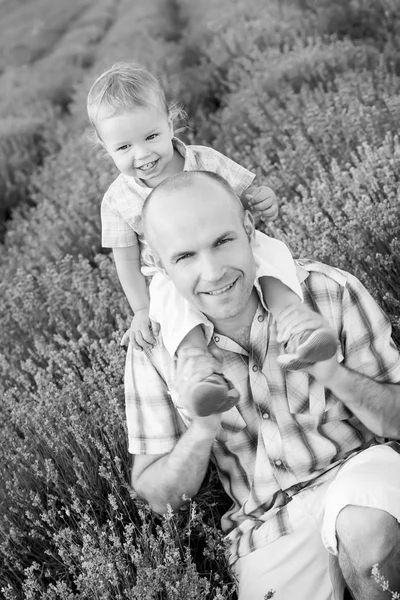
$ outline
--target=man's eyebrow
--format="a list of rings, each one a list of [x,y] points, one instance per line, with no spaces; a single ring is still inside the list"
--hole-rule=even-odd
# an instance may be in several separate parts
[[[180,257],[188,254],[189,255],[194,253],[194,250],[191,250],[188,249],[184,250],[180,250],[171,255],[169,259],[172,263],[173,262]],[[219,236],[212,242],[212,246],[214,246],[224,239],[224,238],[236,235],[234,231],[229,231],[225,232]]]

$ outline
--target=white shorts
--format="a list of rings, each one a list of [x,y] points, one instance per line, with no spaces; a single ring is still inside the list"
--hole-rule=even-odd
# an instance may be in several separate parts
[[[349,459],[340,467],[335,469],[331,479],[319,486],[306,489],[296,494],[288,505],[289,516],[293,531],[262,548],[251,553],[237,561],[232,568],[238,579],[239,591],[239,600],[263,600],[270,589],[275,590],[274,600],[343,600],[345,583],[339,568],[337,556],[336,519],[341,510],[348,505],[354,505],[384,510],[400,522],[400,454],[387,445],[378,445],[363,451]]]
[[[153,277],[149,287],[150,299],[150,307],[149,312],[150,318],[160,324],[164,344],[170,356],[174,356],[179,345],[187,334],[198,325],[202,325],[209,343],[212,329],[207,317],[184,299],[169,279],[157,271]],[[291,253],[285,244],[279,240],[270,237],[256,230],[255,240],[253,251],[257,268],[256,278],[267,276],[277,278],[298,295],[301,300],[303,299],[301,287],[296,274],[296,268]],[[144,266],[143,272],[149,275],[149,268]]]

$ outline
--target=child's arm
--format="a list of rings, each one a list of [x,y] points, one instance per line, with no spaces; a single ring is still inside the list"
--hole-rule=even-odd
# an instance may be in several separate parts
[[[266,186],[259,186],[259,187],[251,185],[242,193],[241,200],[245,208],[250,210],[256,219],[259,218],[263,221],[272,221],[278,216],[278,204],[276,196],[272,189]]]
[[[149,296],[145,278],[141,272],[140,251],[139,244],[127,247],[113,248],[113,255],[119,279],[134,315],[130,329],[124,335],[121,341],[121,345],[127,344],[128,338],[134,348],[138,350],[151,347],[156,342],[152,331],[149,316]]]

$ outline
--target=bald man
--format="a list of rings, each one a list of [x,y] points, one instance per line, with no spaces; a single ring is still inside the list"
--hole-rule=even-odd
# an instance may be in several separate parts
[[[359,281],[349,274],[316,262],[298,260],[298,275],[304,297],[304,305],[287,307],[274,323],[256,286],[253,251],[254,222],[225,180],[209,172],[183,172],[169,178],[157,187],[147,199],[144,210],[144,228],[157,268],[170,278],[183,297],[205,314],[213,331],[209,352],[192,349],[181,355],[176,366],[164,348],[161,336],[155,348],[141,353],[129,348],[126,365],[126,406],[130,451],[133,455],[132,488],[160,514],[183,503],[183,495],[194,497],[199,490],[211,458],[215,462],[223,485],[234,503],[221,522],[231,540],[230,561],[239,581],[239,600],[260,600],[273,587],[276,600],[341,600],[346,582],[356,600],[385,599],[387,594],[370,576],[376,562],[393,591],[400,591],[400,459],[399,448],[400,424],[400,357],[393,343],[389,321]],[[283,370],[285,357],[280,355],[281,342],[291,334],[331,326],[340,338],[341,346],[334,358],[308,366],[301,372]],[[241,400],[229,410],[200,418],[193,408],[192,390],[199,381],[219,370],[232,382]]]

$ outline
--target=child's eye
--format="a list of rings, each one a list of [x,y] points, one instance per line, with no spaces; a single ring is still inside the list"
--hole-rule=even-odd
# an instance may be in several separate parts
[[[191,256],[188,252],[187,254],[182,255],[177,258],[175,262],[177,263],[190,257]]]
[[[151,141],[157,137],[159,136],[157,135],[159,134],[155,133],[150,135],[146,138],[147,141]]]
[[[117,152],[119,151],[123,151],[127,149],[129,146],[129,144],[126,144],[117,148]]]

